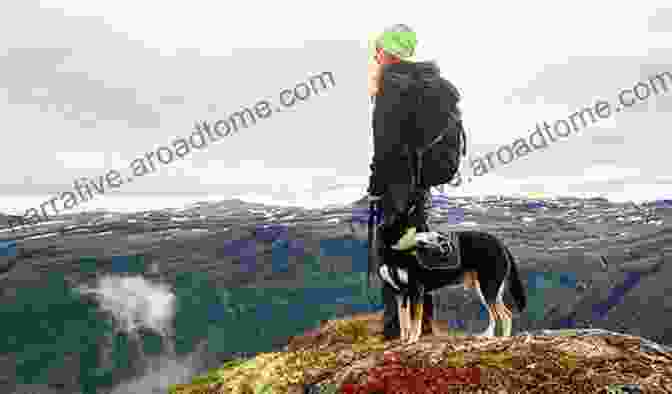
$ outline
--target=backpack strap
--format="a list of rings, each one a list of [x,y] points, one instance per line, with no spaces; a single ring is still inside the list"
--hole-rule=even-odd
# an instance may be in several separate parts
[[[439,133],[439,135],[432,140],[428,145],[416,149],[416,161],[414,183],[416,189],[422,188],[423,185],[421,177],[422,171],[422,157],[425,152],[429,150],[435,145],[443,140],[451,127],[447,127]],[[459,128],[459,142],[461,154],[462,156],[466,156],[466,134],[462,125],[462,121],[458,119],[452,112],[448,114],[452,120],[456,123]],[[459,168],[458,173],[459,175]]]

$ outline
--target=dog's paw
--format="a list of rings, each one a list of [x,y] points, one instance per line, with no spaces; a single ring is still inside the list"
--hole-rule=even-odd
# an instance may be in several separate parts
[[[413,344],[418,342],[419,340],[419,336],[415,335],[412,335],[406,342],[406,344]]]
[[[409,341],[410,339],[410,333],[408,332],[403,332],[400,337],[402,343],[405,343]]]
[[[411,326],[409,330],[406,342],[408,344],[416,343],[419,339],[422,333],[422,331],[421,327],[416,321],[412,321]]]

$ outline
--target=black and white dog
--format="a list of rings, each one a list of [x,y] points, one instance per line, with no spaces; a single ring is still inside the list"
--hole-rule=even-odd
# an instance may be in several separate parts
[[[483,304],[489,312],[489,323],[487,328],[480,336],[494,336],[499,323],[504,328],[496,335],[511,336],[512,313],[502,301],[502,295],[507,281],[518,310],[522,312],[526,305],[526,297],[524,288],[519,276],[515,261],[509,249],[497,238],[489,233],[474,231],[461,231],[456,233],[459,240],[460,265],[454,270],[429,270],[419,264],[414,255],[399,253],[391,258],[386,258],[378,268],[378,276],[398,291],[397,299],[402,342],[412,343],[418,340],[422,332],[423,301],[425,292],[431,292],[446,286],[462,286],[475,289]],[[432,327],[435,334],[440,331],[433,318]]]

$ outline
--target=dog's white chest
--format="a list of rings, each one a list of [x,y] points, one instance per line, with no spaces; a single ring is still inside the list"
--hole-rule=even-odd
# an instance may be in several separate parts
[[[399,291],[401,291],[400,285],[408,285],[409,281],[408,280],[408,272],[401,268],[396,268],[396,272],[400,283],[396,280],[395,280],[390,268],[386,265],[381,265],[379,268],[379,274],[383,280],[392,286]]]

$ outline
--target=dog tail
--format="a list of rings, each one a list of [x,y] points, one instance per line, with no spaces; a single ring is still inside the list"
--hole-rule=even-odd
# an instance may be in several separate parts
[[[526,305],[526,297],[525,290],[520,278],[515,260],[508,247],[503,246],[508,259],[510,263],[510,272],[508,277],[510,290],[515,302],[520,313],[525,309]]]

